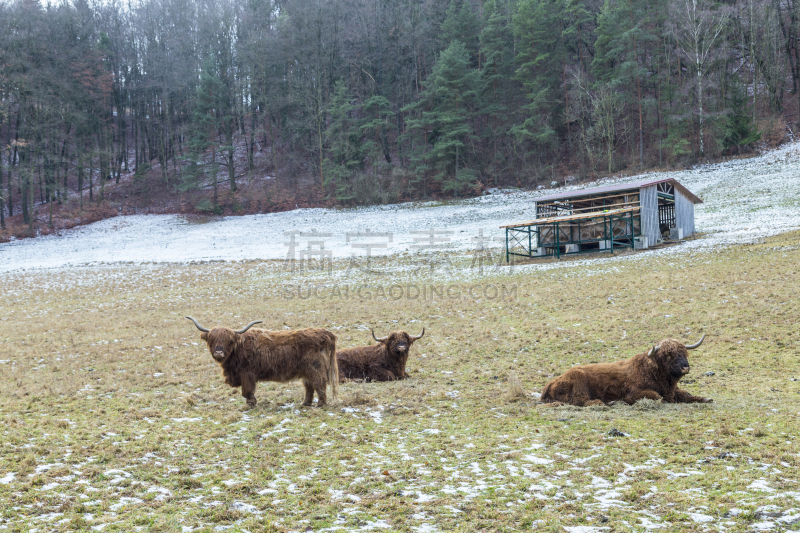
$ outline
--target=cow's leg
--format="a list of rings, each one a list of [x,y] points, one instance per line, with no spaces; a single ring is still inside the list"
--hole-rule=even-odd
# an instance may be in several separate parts
[[[603,401],[592,397],[588,381],[583,375],[583,379],[574,380],[572,383],[566,383],[566,388],[569,392],[565,393],[561,386],[559,391],[561,398],[557,399],[564,401],[562,398],[566,395],[566,403],[577,406],[584,406],[603,405]]]
[[[313,393],[316,392],[318,401],[316,406],[320,407],[326,404],[327,374],[319,373],[315,373],[306,378],[307,388],[307,397],[308,405],[311,405],[313,398]]]
[[[393,381],[399,379],[394,373],[388,370],[384,369],[376,369],[371,372],[371,377],[370,375],[372,381]]]
[[[676,388],[674,396],[674,401],[677,403],[709,403],[713,402],[713,399],[695,396],[683,390]]]
[[[242,396],[246,399],[246,403],[249,408],[253,408],[256,406],[257,402],[255,395],[256,383],[255,379],[246,376],[242,378],[241,385],[241,390]]]
[[[641,390],[635,390],[631,391],[625,396],[624,400],[627,404],[631,405],[644,398],[650,399],[656,401],[662,400],[664,398],[659,394],[652,390],[643,389]]]
[[[308,380],[304,378],[302,382],[305,388],[305,398],[303,402],[303,406],[311,406],[313,401],[314,389],[312,385]]]
[[[316,406],[321,407],[325,405],[327,401],[326,390],[327,383],[323,382],[315,386],[315,390],[317,394],[318,402]]]

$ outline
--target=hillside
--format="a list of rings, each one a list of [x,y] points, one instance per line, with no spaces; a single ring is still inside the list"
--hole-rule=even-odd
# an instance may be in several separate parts
[[[351,207],[417,200],[473,197],[491,188],[534,188],[575,179],[581,182],[656,169],[684,169],[773,147],[793,138],[800,116],[800,4],[762,0],[671,0],[618,2],[543,0],[451,0],[447,2],[356,0],[256,0],[245,4],[229,0],[148,0],[134,4],[22,0],[0,3],[0,229],[0,239],[40,235],[119,214],[155,213],[256,214],[305,207]]]
[[[296,236],[295,257],[313,241],[322,241],[334,260],[345,260],[353,255],[362,259],[367,251],[354,245],[375,242],[383,245],[370,250],[373,256],[398,256],[421,249],[417,246],[426,235],[415,232],[437,229],[436,238],[443,239],[433,249],[468,258],[477,245],[475,240],[482,231],[485,247],[497,250],[504,244],[500,225],[531,218],[531,201],[547,191],[494,190],[472,199],[421,202],[354,208],[302,208],[278,213],[238,216],[126,215],[45,237],[0,244],[1,270],[10,271],[25,268],[58,268],[88,264],[121,262],[174,263],[205,261],[281,260],[290,252],[288,231],[328,233],[321,237]],[[692,170],[632,176],[567,188],[569,189],[665,176],[673,177],[703,199],[703,203],[696,206],[696,227],[701,237],[675,248],[649,252],[644,255],[681,253],[730,245],[755,242],[765,237],[800,227],[800,143],[790,143],[756,157],[700,166]],[[354,235],[369,231],[387,234],[371,239]],[[591,263],[609,261],[600,257]]]

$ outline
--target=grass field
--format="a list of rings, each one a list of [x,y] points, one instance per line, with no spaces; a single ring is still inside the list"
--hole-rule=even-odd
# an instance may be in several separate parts
[[[605,263],[596,270],[570,261],[542,271],[517,266],[464,276],[456,283],[418,268],[407,268],[400,288],[391,293],[395,277],[359,275],[351,286],[343,263],[331,275],[285,273],[276,262],[207,263],[191,265],[106,266],[3,274],[0,304],[0,531],[566,531],[739,531],[800,529],[800,329],[800,231],[772,237],[760,244],[700,252]],[[208,325],[240,326],[260,318],[269,329],[319,326],[336,332],[340,348],[370,343],[370,326],[381,336],[394,328],[428,332],[412,349],[408,381],[383,384],[347,383],[341,387],[339,401],[325,408],[301,408],[302,385],[260,383],[257,408],[248,411],[239,391],[227,387],[187,313]],[[716,401],[708,405],[666,405],[653,402],[597,408],[546,407],[535,400],[545,383],[574,364],[616,360],[640,353],[666,336],[692,342],[707,333],[703,347],[690,353],[691,372],[682,387]],[[308,293],[311,281],[322,289]]]

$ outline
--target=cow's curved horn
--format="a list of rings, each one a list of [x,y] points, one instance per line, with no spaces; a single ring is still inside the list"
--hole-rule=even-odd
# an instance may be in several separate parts
[[[702,343],[706,335],[704,333],[702,337],[697,343],[690,345],[685,345],[686,349],[689,350],[695,349],[699,347]]]
[[[660,348],[660,345],[655,345],[648,351],[647,355],[652,357],[653,355],[654,357]]]
[[[198,330],[202,332],[209,332],[210,330],[201,326],[197,321],[197,320],[192,317],[188,316],[184,317],[190,320],[194,323]]]
[[[422,333],[418,336],[410,336],[410,339],[415,341],[423,337],[425,333],[425,328],[423,327]]]
[[[254,325],[257,324],[264,322],[262,321],[253,321],[243,328],[244,329],[233,331],[237,334],[242,334],[244,333]]]
[[[384,337],[379,339],[380,338],[375,337],[374,330],[375,329],[371,330],[373,338],[377,341],[380,342],[382,342],[388,339],[388,336]]]

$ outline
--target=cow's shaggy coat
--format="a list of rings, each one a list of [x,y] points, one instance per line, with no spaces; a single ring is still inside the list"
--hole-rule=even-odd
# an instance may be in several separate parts
[[[336,359],[336,335],[324,329],[312,328],[289,331],[272,331],[248,328],[253,324],[238,332],[228,328],[215,328],[208,330],[189,317],[202,332],[201,337],[207,344],[212,356],[221,366],[226,383],[232,387],[241,387],[241,392],[248,406],[253,407],[257,404],[255,395],[256,385],[259,381],[285,382],[301,380],[305,388],[304,405],[311,405],[316,391],[319,406],[326,405],[326,387],[330,382],[332,397],[336,399],[338,392],[338,369]]]
[[[405,379],[410,376],[406,371],[406,364],[412,344],[424,335],[424,328],[422,334],[418,336],[412,336],[404,331],[393,332],[386,337],[378,339],[373,336],[379,343],[366,347],[358,347],[339,350],[336,354],[339,372],[339,380],[344,381],[350,379],[362,379],[368,381],[389,381]]]
[[[568,404],[579,406],[601,405],[620,400],[632,404],[643,398],[671,403],[688,403],[692,402],[709,403],[711,399],[695,396],[677,387],[678,381],[689,372],[688,355],[687,349],[693,349],[699,346],[702,340],[694,345],[686,346],[682,343],[673,339],[666,339],[646,352],[623,361],[576,366],[549,382],[545,387],[540,400],[547,403]]]

